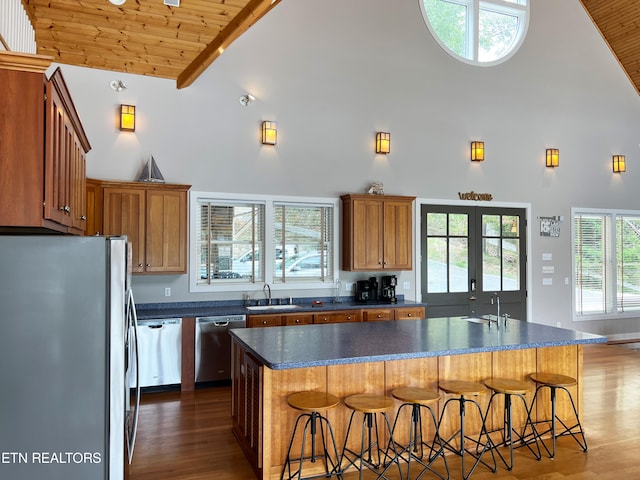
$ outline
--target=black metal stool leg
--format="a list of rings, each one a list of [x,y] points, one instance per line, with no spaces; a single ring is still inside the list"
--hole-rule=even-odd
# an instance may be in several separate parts
[[[396,441],[397,453],[398,457],[407,463],[407,479],[411,480],[411,474],[412,462],[415,462],[423,467],[422,471],[417,475],[416,480],[420,479],[428,470],[443,480],[448,480],[450,475],[443,444],[438,431],[438,422],[432,409],[428,406],[417,403],[403,403],[399,408],[394,422],[393,431],[395,433],[396,426],[403,410],[409,407],[411,408],[411,423],[409,431],[409,443],[403,446]],[[428,445],[423,438],[422,423],[422,410],[426,409],[429,413],[435,430],[433,441]],[[446,474],[445,475],[434,469],[433,465],[440,456],[443,461]],[[428,454],[427,454],[424,447],[428,448]]]
[[[466,398],[462,396],[450,399],[446,401],[441,414],[439,428],[442,422],[449,403],[455,401],[459,403],[460,429],[453,434],[447,439],[442,441],[443,447],[461,457],[463,479],[466,480],[473,474],[478,465],[482,464],[494,473],[498,470],[492,446],[492,443],[486,428],[485,417],[479,404],[474,400]],[[467,402],[475,405],[478,410],[481,420],[482,425],[480,433],[477,440],[466,435],[465,427],[466,407]],[[466,473],[465,463],[465,459],[468,454],[475,460],[472,467]],[[476,444],[476,451],[475,453],[464,446],[466,440],[470,441]],[[491,454],[493,462],[493,466],[486,462],[482,458],[487,451]],[[459,436],[460,447],[456,448],[451,442]],[[484,434],[486,442],[482,444],[481,439]]]
[[[299,415],[296,420],[280,478],[290,480],[295,479],[302,480],[323,477],[327,478],[334,475],[341,479],[343,478],[340,468],[340,457],[338,453],[333,430],[329,421],[318,412],[312,412]],[[308,461],[314,463],[321,458],[324,460],[325,472],[323,473],[302,477],[303,462]],[[291,458],[291,451],[299,425],[304,419],[304,426],[302,432],[302,440],[300,457],[296,458]],[[333,447],[333,454],[336,461],[334,462],[326,444],[325,425],[329,433],[331,442]],[[320,433],[322,445],[322,454],[316,453],[318,429],[318,423],[320,427]],[[311,435],[311,452],[309,456],[305,456],[305,448],[307,444],[307,435],[309,431]],[[292,464],[297,464],[297,470],[292,472]]]
[[[532,410],[539,392],[544,388],[548,388],[550,392],[550,399],[552,412],[550,419],[531,422],[532,428],[532,435],[539,440],[547,454],[551,459],[555,458],[556,452],[556,441],[558,437],[571,435],[585,453],[588,449],[586,439],[572,395],[566,387],[560,386],[542,384],[537,387],[531,409]],[[565,391],[569,398],[576,421],[574,425],[570,426],[557,416],[557,389]],[[551,434],[552,446],[550,450],[545,443],[542,437],[547,434]],[[535,425],[543,423],[550,423],[550,427],[540,432]],[[557,423],[561,423],[562,429],[558,434],[557,427]]]

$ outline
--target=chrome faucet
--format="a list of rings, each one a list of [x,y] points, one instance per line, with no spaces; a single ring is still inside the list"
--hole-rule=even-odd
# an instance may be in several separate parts
[[[267,305],[272,305],[271,290],[270,285],[267,283],[265,283],[263,287],[263,291],[266,289],[268,293],[267,294]]]
[[[501,317],[500,316],[500,298],[497,292],[494,292],[491,297],[491,303],[493,306],[494,302],[494,298],[497,305],[497,318]]]

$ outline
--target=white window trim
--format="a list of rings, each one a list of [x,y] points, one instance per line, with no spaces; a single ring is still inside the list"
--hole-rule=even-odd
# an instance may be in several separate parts
[[[299,290],[322,290],[335,291],[336,283],[339,279],[339,198],[284,196],[256,195],[208,192],[202,191],[190,191],[189,208],[189,293],[254,292],[262,291],[265,283],[269,284],[272,291]],[[282,203],[315,206],[333,206],[333,254],[334,276],[333,282],[298,281],[290,281],[283,283],[273,281],[273,263],[265,260],[264,271],[265,282],[248,283],[218,283],[207,285],[198,285],[199,275],[199,260],[196,255],[198,235],[196,221],[198,204],[198,200],[229,202],[260,203],[265,205],[265,252],[274,252],[273,216],[275,203]]]
[[[433,28],[427,14],[424,4],[424,0],[418,0],[419,7],[426,25],[429,31],[438,44],[447,54],[460,61],[469,65],[487,67],[498,65],[510,59],[520,48],[526,36],[529,25],[531,0],[527,0],[525,5],[498,0],[452,0],[452,2],[467,6],[469,13],[466,18],[467,20],[466,32],[467,40],[467,55],[471,54],[472,58],[463,57],[451,50],[441,39]],[[485,9],[497,12],[517,16],[523,25],[518,30],[513,46],[506,55],[496,60],[489,62],[480,62],[478,59],[478,37],[479,13],[481,4],[483,4]],[[489,9],[485,5],[490,5]]]
[[[640,216],[640,210],[603,209],[597,208],[589,208],[575,207],[571,209],[571,246],[572,304],[572,318],[574,322],[579,322],[601,320],[612,320],[632,318],[638,318],[640,311],[620,312],[617,311],[618,302],[617,295],[617,277],[616,273],[617,255],[616,220],[618,216],[631,215]],[[614,290],[612,302],[612,311],[606,313],[578,315],[576,311],[576,294],[575,259],[576,255],[574,238],[575,232],[575,224],[574,220],[575,216],[582,214],[590,214],[607,215],[611,216],[611,224],[612,238],[610,238],[612,249],[611,259],[612,267],[607,282],[613,282],[611,286]]]

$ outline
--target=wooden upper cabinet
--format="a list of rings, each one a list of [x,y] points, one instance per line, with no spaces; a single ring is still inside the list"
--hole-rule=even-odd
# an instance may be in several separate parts
[[[65,83],[59,67],[46,84],[46,107],[45,170],[46,175],[44,213],[45,218],[74,229],[74,233],[83,233],[86,228],[86,155],[90,147]]]
[[[187,231],[187,200],[186,190],[148,190],[146,194],[146,272],[151,273],[160,273],[177,272],[186,273]]]
[[[187,253],[187,193],[190,187],[186,185],[177,185],[134,182],[112,182],[89,179],[87,183],[87,197],[93,206],[87,223],[93,226],[92,230],[105,235],[126,235],[132,245],[132,259],[133,273],[186,273]],[[92,234],[88,228],[87,234]]]
[[[412,212],[414,197],[389,196],[385,195],[349,194],[341,197],[343,208],[343,234],[342,269],[349,271],[412,270]]]
[[[91,149],[59,67],[47,81],[44,73],[51,62],[50,57],[1,51],[0,59],[0,125],[0,229],[4,231],[54,231],[63,233],[82,234],[86,226],[86,153]]]
[[[127,235],[132,248],[132,263],[133,273],[140,273],[145,271],[145,229],[146,223],[145,218],[145,191],[141,189],[131,188],[103,187],[103,235]]]

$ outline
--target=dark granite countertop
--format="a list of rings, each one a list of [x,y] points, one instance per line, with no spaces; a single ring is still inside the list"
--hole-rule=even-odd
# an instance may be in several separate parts
[[[275,370],[354,363],[359,363],[506,350],[560,346],[606,342],[607,337],[511,319],[506,327],[472,322],[460,317],[414,320],[293,326],[229,330],[233,339],[256,356],[266,366]]]
[[[293,303],[300,308],[292,309],[286,305],[280,306],[274,305],[269,309],[250,310],[240,301],[183,302],[147,304],[137,304],[137,319],[152,319],[194,317],[204,317],[234,315],[293,313],[330,311],[354,309],[375,308],[390,308],[424,306],[428,305],[424,303],[399,299],[397,303],[370,302],[366,303],[353,301],[352,297],[343,299],[340,303],[335,303],[333,297],[329,299],[325,298],[318,299],[323,302],[323,306],[312,306],[312,298],[293,299]]]

